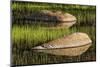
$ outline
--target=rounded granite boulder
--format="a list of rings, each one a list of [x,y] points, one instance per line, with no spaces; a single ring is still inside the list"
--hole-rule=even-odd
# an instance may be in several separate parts
[[[44,24],[50,26],[52,26],[57,27],[55,26],[60,27],[68,27],[68,28],[72,26],[72,25],[76,23],[76,17],[68,13],[65,13],[61,11],[52,11],[46,10],[42,10],[38,12],[35,12],[30,16],[26,18],[32,20],[37,21],[41,21],[43,25]]]
[[[74,33],[70,35],[64,37],[51,41],[47,43],[45,43],[39,46],[34,47],[33,50],[35,51],[47,53],[55,55],[60,55],[71,56],[75,56],[80,55],[87,51],[88,49],[91,45],[92,41],[86,33],[76,32],[78,33]]]

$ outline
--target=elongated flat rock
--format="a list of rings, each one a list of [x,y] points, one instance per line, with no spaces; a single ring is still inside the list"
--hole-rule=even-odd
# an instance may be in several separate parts
[[[41,21],[45,24],[52,26],[64,26],[69,28],[70,27],[74,24],[76,23],[76,17],[68,13],[64,13],[60,11],[51,11],[47,10],[43,10],[39,12],[35,12],[30,16],[26,18],[32,20],[37,21]]]
[[[54,40],[47,43],[45,43],[39,46],[34,47],[33,50],[40,52],[51,53],[49,54],[59,55],[74,56],[80,55],[86,51],[91,45],[92,42],[88,35],[84,33],[76,32],[78,33],[74,33],[68,36],[65,36],[65,37]]]

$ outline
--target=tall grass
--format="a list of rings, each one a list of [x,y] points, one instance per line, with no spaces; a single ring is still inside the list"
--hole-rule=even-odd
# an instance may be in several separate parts
[[[16,44],[13,46],[17,45],[18,48],[18,46],[21,47],[22,45],[22,48],[30,48],[28,47],[32,48],[34,46],[39,45],[43,43],[47,42],[51,40],[58,39],[56,38],[62,37],[69,34],[71,32],[66,28],[56,29],[43,27],[30,25],[26,25],[20,26],[21,25],[17,26],[19,25],[14,25],[12,29],[12,36],[13,44]]]

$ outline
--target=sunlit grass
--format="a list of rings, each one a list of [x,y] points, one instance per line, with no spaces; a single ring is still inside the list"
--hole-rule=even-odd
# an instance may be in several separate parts
[[[12,37],[13,43],[20,47],[22,45],[24,45],[23,49],[24,48],[26,44],[27,46],[25,47],[30,47],[38,45],[42,45],[40,44],[47,42],[51,40],[58,39],[56,38],[62,37],[69,34],[70,33],[69,29],[65,28],[54,29],[46,27],[38,27],[34,26],[30,25],[32,26],[26,25],[21,26],[15,25],[14,25],[12,29]]]

